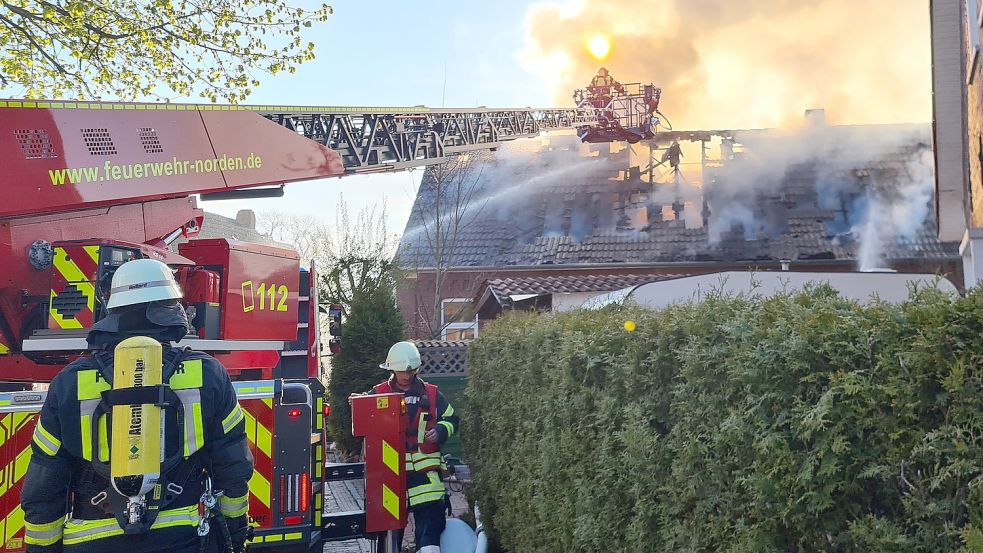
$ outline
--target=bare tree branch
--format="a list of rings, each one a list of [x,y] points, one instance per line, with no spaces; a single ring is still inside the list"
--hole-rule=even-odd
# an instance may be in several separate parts
[[[480,199],[482,170],[480,160],[464,155],[453,157],[445,163],[430,167],[421,186],[420,195],[428,198],[418,213],[419,227],[411,230],[421,233],[425,250],[414,252],[417,275],[416,283],[417,309],[423,326],[432,339],[441,339],[447,327],[460,318],[468,306],[462,305],[444,317],[443,300],[450,271],[459,261],[462,234],[466,226],[475,221],[488,201]],[[433,282],[426,290],[426,295],[433,299],[425,299],[421,275],[432,272]]]

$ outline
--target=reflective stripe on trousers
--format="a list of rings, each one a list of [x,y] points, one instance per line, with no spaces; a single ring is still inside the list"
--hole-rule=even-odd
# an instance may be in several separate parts
[[[83,543],[116,536],[123,535],[124,531],[119,526],[115,518],[88,520],[69,519],[65,522],[63,544],[68,545]],[[197,527],[200,521],[197,504],[191,506],[162,511],[158,516],[150,530],[182,526],[190,526]]]
[[[421,504],[433,501],[442,500],[445,494],[445,488],[438,473],[434,472],[426,473],[428,483],[409,488],[407,492],[408,501],[411,507]]]

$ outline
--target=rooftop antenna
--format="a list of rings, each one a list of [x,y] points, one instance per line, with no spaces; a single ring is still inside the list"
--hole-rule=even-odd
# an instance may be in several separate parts
[[[445,59],[444,66],[444,74],[442,91],[442,95],[441,108],[445,107],[446,90],[447,78],[447,63]]]

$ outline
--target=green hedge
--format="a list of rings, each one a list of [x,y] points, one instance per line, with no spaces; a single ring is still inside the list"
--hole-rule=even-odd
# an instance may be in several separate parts
[[[770,299],[719,297],[658,312],[623,307],[549,315],[510,314],[485,329],[470,351],[469,408],[462,439],[476,480],[476,497],[493,540],[512,553],[563,552],[983,552],[983,292],[953,301],[933,290],[921,291],[907,304],[859,307],[822,286],[804,294]],[[638,330],[629,334],[622,325],[634,319]]]

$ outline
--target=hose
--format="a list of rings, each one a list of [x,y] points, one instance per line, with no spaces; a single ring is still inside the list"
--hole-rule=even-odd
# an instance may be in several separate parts
[[[673,129],[671,122],[663,113],[657,110],[656,109],[656,114],[660,116],[662,121],[665,123],[666,129],[668,131],[672,131]]]
[[[474,512],[476,528],[477,540],[474,553],[487,553],[488,545],[488,538],[484,531],[480,516],[480,510],[477,504],[475,504]]]

